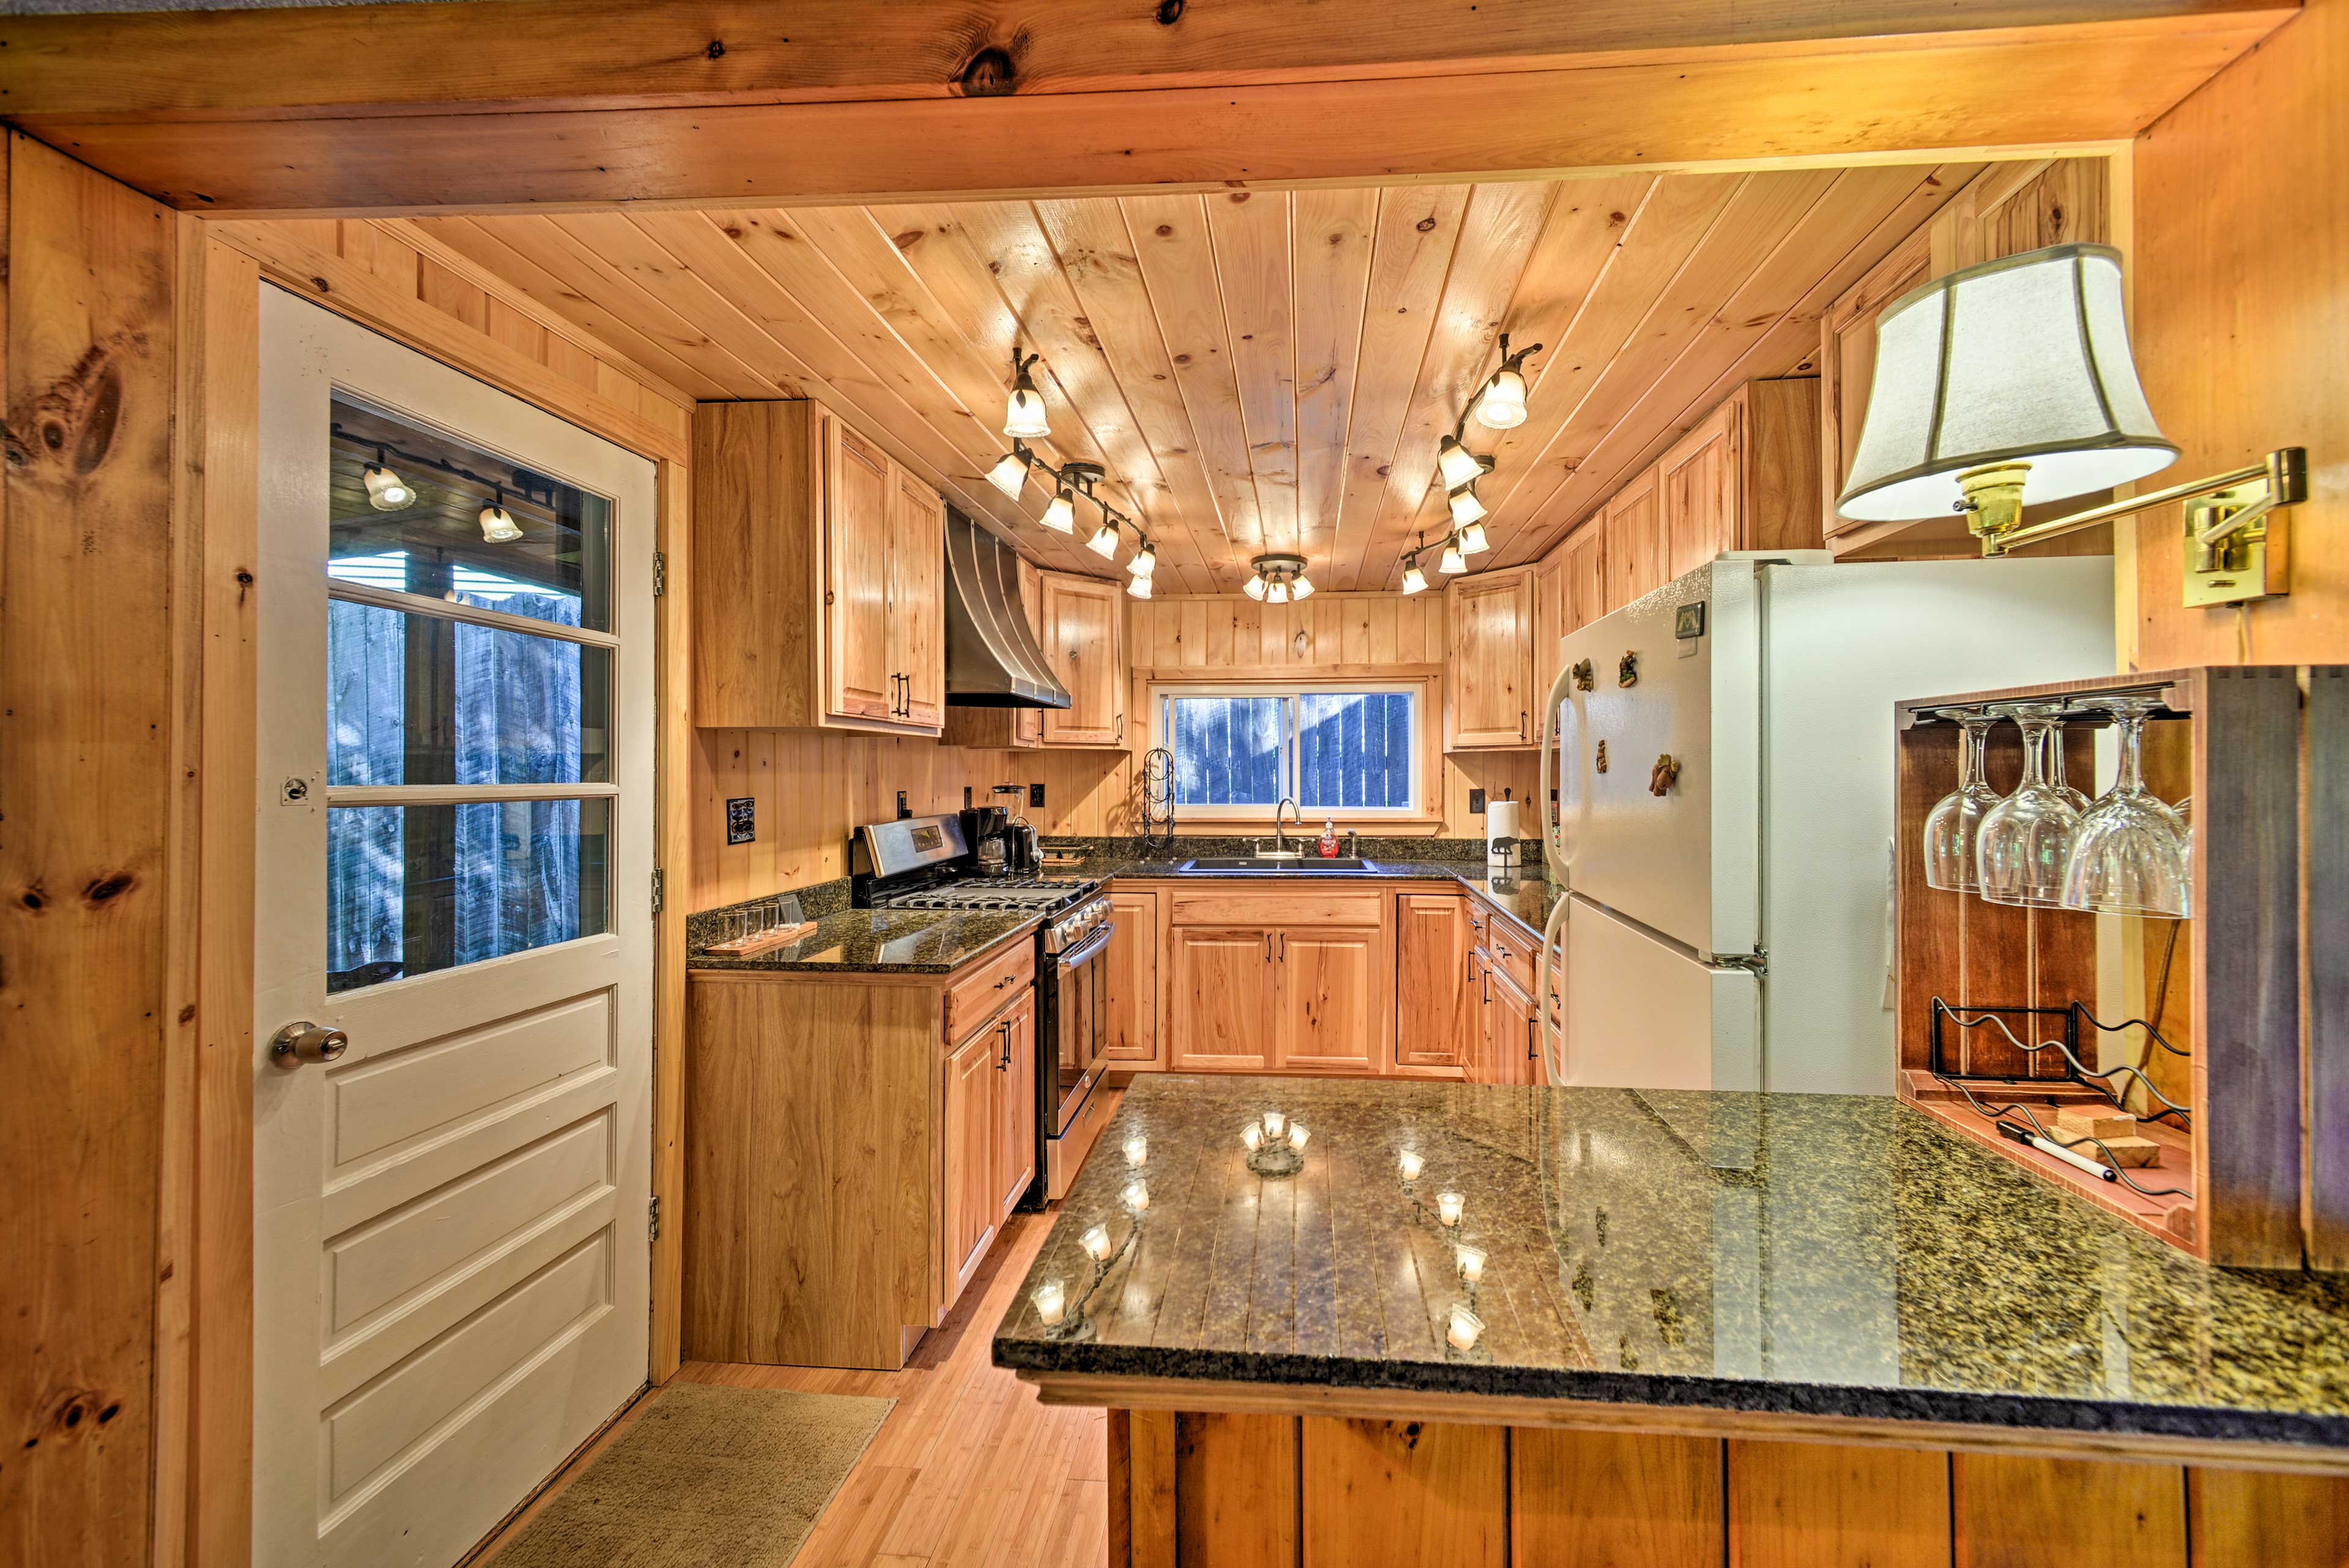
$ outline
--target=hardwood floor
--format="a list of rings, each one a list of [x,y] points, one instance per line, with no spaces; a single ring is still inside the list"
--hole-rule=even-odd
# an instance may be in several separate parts
[[[1051,1224],[1050,1214],[1016,1214],[947,1323],[928,1335],[907,1367],[895,1373],[687,1362],[678,1377],[711,1384],[895,1397],[897,1404],[794,1560],[792,1568],[1101,1568],[1107,1557],[1105,1415],[1099,1409],[1044,1407],[1011,1373],[991,1366],[988,1342]],[[657,1390],[625,1415],[474,1561],[483,1563],[658,1395]]]

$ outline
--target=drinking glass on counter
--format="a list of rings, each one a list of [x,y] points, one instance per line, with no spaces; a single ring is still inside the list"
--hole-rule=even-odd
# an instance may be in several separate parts
[[[2189,909],[2188,832],[2178,813],[2145,787],[2140,753],[2147,717],[2163,705],[2152,696],[2117,696],[2095,700],[2095,706],[2114,716],[2118,739],[2118,767],[2115,784],[2077,822],[2060,895],[2064,907],[2103,913],[2183,917]]]
[[[2062,704],[2039,701],[1992,705],[1992,712],[2014,721],[2023,732],[2024,773],[2019,788],[1983,815],[1975,846],[1982,898],[1991,902],[2030,907],[2062,908],[2064,876],[2080,815],[2052,779],[2046,754]]]
[[[1988,733],[1993,720],[1980,709],[1940,710],[1940,716],[1956,722],[1961,729],[1958,788],[1937,804],[1928,817],[1923,833],[1926,880],[1929,887],[1944,890],[1979,892],[1981,885],[1976,861],[1976,843],[1982,816],[2002,798],[1986,781],[1983,763]]]

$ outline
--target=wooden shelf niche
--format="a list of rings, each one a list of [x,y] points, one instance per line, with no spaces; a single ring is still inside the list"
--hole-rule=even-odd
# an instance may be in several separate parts
[[[2349,850],[2342,823],[2349,776],[2349,673],[2341,667],[2205,667],[1911,700],[1897,704],[1898,1092],[1903,1101],[2044,1179],[2211,1262],[2245,1267],[2349,1269],[2349,1070],[2333,1061],[2349,984],[2349,952],[2323,929],[2349,894]],[[2165,707],[2147,722],[2144,753],[2148,786],[2166,801],[2192,796],[2191,919],[2184,921],[2006,907],[1926,886],[1920,843],[1927,815],[1956,783],[1962,731],[1934,711],[2038,698],[2085,698],[2158,692]],[[1933,1067],[1934,999],[1961,1010],[2050,1009],[2010,1023],[2033,1044],[2062,1033],[2062,1011],[2078,1003],[2112,1024],[2122,1021],[2097,1002],[2125,989],[2099,970],[2099,919],[2117,920],[2120,940],[2102,943],[2105,955],[2131,951],[2165,1037],[2187,1055],[2168,1056],[2137,1027],[2105,1034],[2080,1020],[2078,1054],[2091,1069],[2140,1059],[2167,1096],[2188,1106],[2190,1130],[2139,1128],[2164,1147],[2161,1165],[2129,1172],[2148,1187],[2185,1187],[2189,1195],[2149,1198],[2004,1137],[1951,1079],[1962,1075],[1981,1105],[2027,1104],[2048,1124],[2064,1106],[2099,1098],[2054,1053],[2023,1054],[1992,1030],[1941,1028],[1941,1071]],[[2003,794],[2019,784],[2023,751],[2017,726],[2002,722],[1989,733],[1988,781]],[[2093,795],[2094,729],[2107,722],[2084,715],[2063,730],[2067,781]],[[2306,884],[2312,940],[2302,935],[2302,879]],[[2303,1015],[2315,1048],[2302,1064]],[[2311,831],[2301,834],[2304,778]]]

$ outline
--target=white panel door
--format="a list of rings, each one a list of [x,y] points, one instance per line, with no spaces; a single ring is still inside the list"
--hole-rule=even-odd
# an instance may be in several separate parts
[[[259,1568],[444,1568],[464,1555],[646,1382],[648,1342],[653,471],[647,462],[341,318],[264,286],[262,344],[255,1116],[255,1563]],[[343,1032],[338,1057],[286,1063],[272,1038],[295,1020]]]

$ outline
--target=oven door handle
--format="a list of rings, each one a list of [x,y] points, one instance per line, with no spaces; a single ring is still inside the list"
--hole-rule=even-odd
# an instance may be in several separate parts
[[[1109,942],[1115,931],[1114,924],[1105,924],[1078,947],[1055,956],[1060,969],[1070,970],[1078,967],[1098,954]]]

